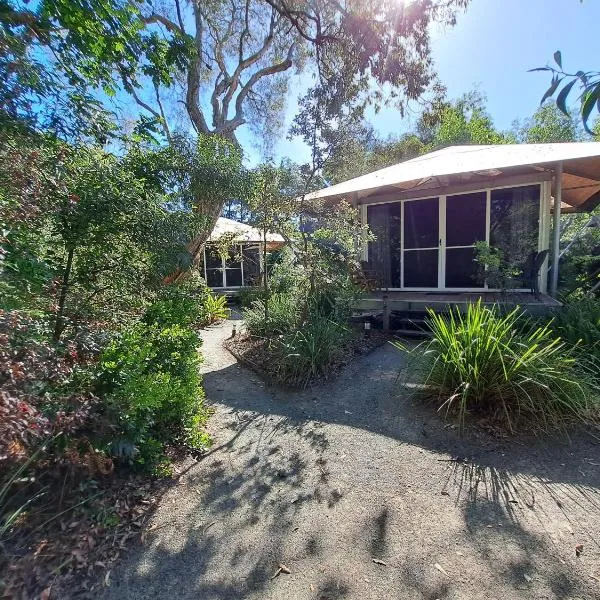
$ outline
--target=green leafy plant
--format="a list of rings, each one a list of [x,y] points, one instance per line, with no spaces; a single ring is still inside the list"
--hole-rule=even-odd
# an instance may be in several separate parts
[[[243,312],[246,329],[251,335],[259,337],[271,337],[287,333],[295,329],[298,323],[299,315],[299,305],[297,297],[294,293],[286,292],[288,293],[274,293],[270,295],[268,299],[255,300],[250,308],[245,309]],[[264,309],[268,304],[268,310]]]
[[[218,295],[211,293],[207,293],[202,303],[201,310],[201,321],[203,325],[208,325],[227,319],[230,314],[230,310],[227,305],[227,298],[223,295]]]
[[[315,378],[327,373],[334,360],[338,357],[350,335],[350,329],[326,317],[318,317],[314,316],[306,325],[296,331],[292,331],[273,341],[278,368],[278,379],[284,383],[303,386]]]
[[[204,397],[199,369],[201,359],[198,350],[201,341],[194,331],[177,324],[169,327],[139,323],[125,331],[106,348],[101,357],[100,387],[105,396],[105,405],[110,421],[118,424],[118,431],[108,443],[112,454],[120,458],[143,465],[155,465],[163,459],[165,443],[178,441],[192,447],[204,447],[207,442],[206,436],[200,435],[199,430],[207,415],[203,402]]]
[[[579,344],[585,347],[586,351],[600,357],[600,300],[593,298],[586,298],[567,304],[556,311],[551,327],[563,339],[572,344]]]
[[[522,270],[520,266],[522,263],[522,257],[514,255],[508,259],[500,248],[488,246],[487,242],[480,241],[475,243],[475,249],[476,255],[474,260],[479,264],[478,279],[480,283],[486,282],[490,288],[496,288],[502,291],[515,287],[515,283],[522,274]]]
[[[576,419],[584,420],[592,417],[600,406],[590,370],[578,361],[576,354],[570,346],[556,337],[548,325],[528,329],[520,324],[525,318],[518,308],[503,316],[497,307],[487,307],[480,302],[469,306],[464,314],[457,309],[444,316],[430,311],[427,322],[434,337],[408,352],[408,361],[402,378],[409,388],[417,386],[426,396],[434,399],[440,410],[456,414],[462,426],[468,415],[480,415],[502,423],[510,432],[524,424],[543,429],[564,424]],[[394,343],[397,348],[407,350],[400,343]]]

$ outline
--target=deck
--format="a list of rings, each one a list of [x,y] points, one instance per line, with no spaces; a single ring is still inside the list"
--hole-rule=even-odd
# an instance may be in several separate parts
[[[439,312],[446,312],[451,308],[466,309],[468,305],[480,300],[486,305],[500,305],[511,308],[519,306],[528,313],[534,316],[541,316],[550,314],[562,305],[559,301],[545,294],[536,295],[529,292],[442,292],[376,291],[361,298],[354,307],[357,313],[365,313],[384,317],[393,313],[424,313],[429,309]]]

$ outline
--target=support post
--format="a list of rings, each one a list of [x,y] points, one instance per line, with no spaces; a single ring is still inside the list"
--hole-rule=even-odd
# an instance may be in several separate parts
[[[389,331],[390,327],[390,313],[388,301],[388,294],[386,289],[383,294],[383,331]]]
[[[561,221],[562,187],[562,182],[563,164],[562,161],[557,163],[555,171],[555,181],[553,215],[553,255],[550,292],[551,297],[556,297],[558,285],[559,266],[560,256],[560,243]]]

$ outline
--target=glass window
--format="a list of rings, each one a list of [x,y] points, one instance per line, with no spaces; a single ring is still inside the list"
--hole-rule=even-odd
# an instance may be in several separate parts
[[[446,200],[446,246],[472,246],[478,241],[486,241],[486,191],[474,193],[448,196]]]
[[[241,269],[226,269],[225,273],[226,277],[226,287],[237,287],[242,286],[242,276]]]
[[[445,279],[446,287],[451,288],[472,288],[483,287],[483,282],[479,279],[478,264],[475,260],[475,250],[472,246],[468,248],[449,248],[446,250]]]
[[[206,265],[207,269],[222,268],[222,261],[221,257],[217,251],[215,247],[208,245],[205,248]]]
[[[260,281],[260,267],[259,246],[246,246],[248,245],[242,247],[243,260],[244,266],[244,278],[243,285],[246,286],[258,285]]]
[[[371,205],[367,207],[367,221],[371,231],[377,239],[369,243],[368,256],[368,267],[371,276],[375,278],[382,287],[400,287],[401,271],[401,203],[389,203],[378,205]]]
[[[419,248],[437,248],[439,244],[439,202],[438,198],[408,201],[404,205],[404,249]]]
[[[207,269],[206,274],[206,279],[208,287],[223,287],[223,273],[222,269]]]
[[[438,258],[439,252],[437,248],[432,250],[413,250],[404,253],[404,286],[409,287],[438,288]]]
[[[504,262],[517,270],[521,269],[521,274],[527,262],[538,250],[540,185],[533,185],[520,187],[492,190],[491,194],[490,217],[490,246],[501,249]],[[518,274],[514,281],[513,287],[529,287]]]

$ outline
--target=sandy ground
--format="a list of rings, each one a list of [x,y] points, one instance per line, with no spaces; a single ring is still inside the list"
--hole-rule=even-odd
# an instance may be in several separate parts
[[[112,575],[104,597],[134,599],[159,598],[211,600],[256,599],[298,600],[361,599],[511,599],[600,598],[600,445],[582,434],[570,440],[504,442],[473,434],[463,438],[431,412],[398,395],[394,380],[401,357],[389,344],[353,362],[337,380],[301,393],[267,389],[257,376],[238,365],[220,344],[231,331],[231,321],[205,331],[205,388],[215,410],[209,426],[215,442],[209,454],[198,462],[190,460],[157,509],[144,543],[133,549]],[[576,545],[583,544],[583,553],[576,558]],[[290,572],[277,575],[280,563]]]

